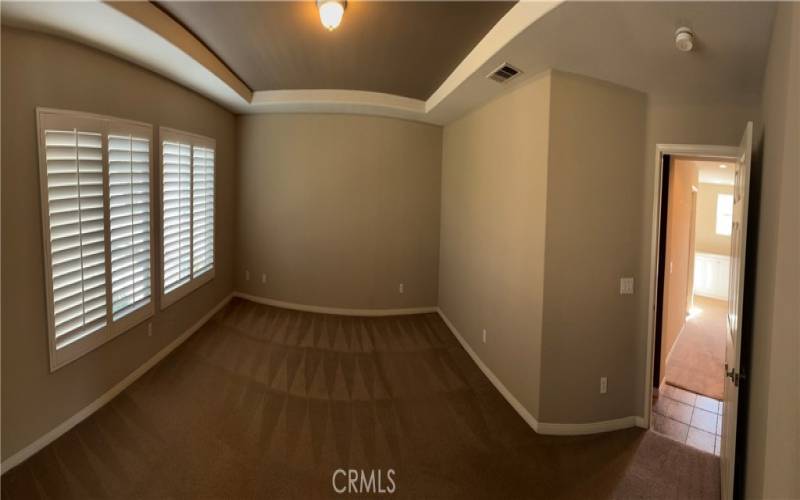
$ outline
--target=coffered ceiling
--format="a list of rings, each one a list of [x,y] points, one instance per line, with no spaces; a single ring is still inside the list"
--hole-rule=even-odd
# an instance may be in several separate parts
[[[350,0],[347,5],[342,24],[330,33],[321,25],[315,1],[277,2],[204,2],[182,1],[158,2],[158,6],[183,25],[214,52],[252,91],[298,89],[345,89],[378,92],[425,100],[432,94],[463,59],[512,6],[515,2],[371,2]]]

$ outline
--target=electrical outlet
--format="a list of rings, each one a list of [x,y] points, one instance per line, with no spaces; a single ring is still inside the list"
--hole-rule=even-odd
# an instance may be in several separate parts
[[[267,278],[265,273],[262,273],[261,282],[262,284],[266,284]]]
[[[483,329],[482,334],[482,340],[485,345],[487,338],[487,333],[486,329]]]
[[[400,294],[403,294],[404,292],[404,284],[402,283],[400,283],[398,289]]]
[[[248,281],[250,280],[250,274],[249,270],[245,270],[245,280]]]
[[[607,377],[601,377],[600,380],[600,394],[606,394],[607,392]]]
[[[148,336],[151,337],[153,332],[152,329],[152,323],[148,323]]]

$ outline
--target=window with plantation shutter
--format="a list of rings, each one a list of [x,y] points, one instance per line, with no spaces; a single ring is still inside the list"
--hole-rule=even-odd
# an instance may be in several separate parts
[[[168,293],[182,285],[188,283],[191,278],[191,179],[192,175],[191,164],[191,145],[175,142],[163,141],[163,230],[162,235],[164,292]]]
[[[162,127],[159,132],[161,142],[162,182],[162,307],[166,307],[213,278],[214,274],[214,178],[215,142],[211,139]]]
[[[128,135],[108,135],[109,193],[109,203],[112,291],[113,298],[112,307],[113,316],[115,320],[130,314],[143,304],[150,302],[151,292],[151,270],[150,207],[150,143],[149,139]]]
[[[74,129],[68,130],[53,129],[45,131],[45,151],[51,257],[53,305],[56,349],[60,349],[105,326],[106,322],[106,290],[102,134]]]
[[[64,365],[114,337],[152,314],[150,271],[151,254],[150,237],[150,145],[152,130],[150,126],[102,116],[40,108],[37,112],[42,196],[42,216],[47,280],[50,358],[52,370]]]
[[[193,274],[197,276],[207,271],[213,266],[214,258],[214,155],[213,149],[202,147],[195,147],[193,153],[192,190],[192,211],[193,243],[192,250]]]

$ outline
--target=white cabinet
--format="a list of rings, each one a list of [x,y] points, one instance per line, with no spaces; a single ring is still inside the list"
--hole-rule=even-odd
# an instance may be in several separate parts
[[[730,258],[725,255],[696,252],[695,257],[694,280],[694,294],[723,300],[728,300],[728,290]]]

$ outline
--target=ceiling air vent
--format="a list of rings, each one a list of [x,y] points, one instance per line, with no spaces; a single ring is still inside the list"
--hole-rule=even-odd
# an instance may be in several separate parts
[[[521,71],[507,63],[504,63],[498,68],[487,76],[489,78],[500,83],[504,83],[521,73]]]

